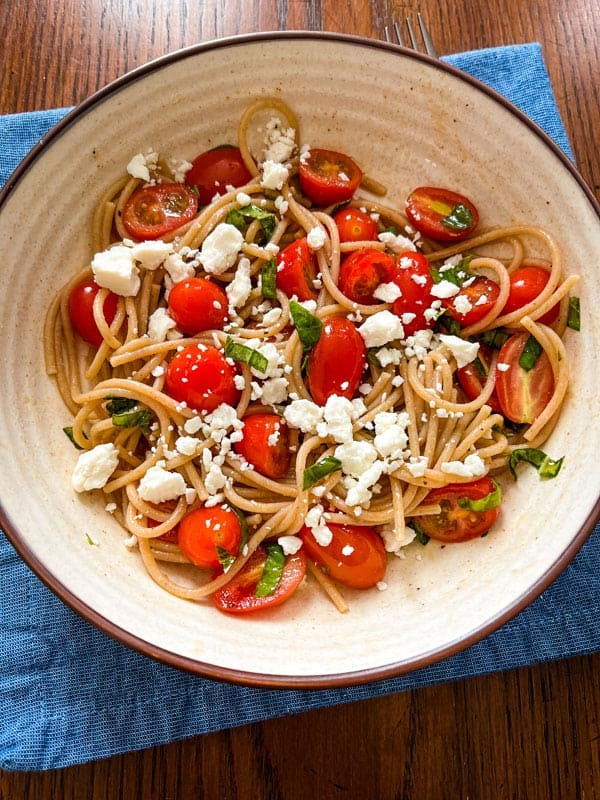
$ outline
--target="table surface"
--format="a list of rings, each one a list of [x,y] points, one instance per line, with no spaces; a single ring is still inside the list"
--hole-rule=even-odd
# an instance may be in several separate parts
[[[240,799],[349,798],[419,798],[494,798],[600,798],[600,654],[451,683],[238,728],[75,767],[44,773],[0,773],[0,800],[115,800],[119,798]],[[388,0],[212,0],[32,0],[0,3],[1,55],[0,114],[77,104],[105,83],[152,58],[196,42],[239,33],[283,29],[329,30],[383,39],[385,25],[422,11],[440,53],[539,40],[579,169],[596,194],[600,194],[600,6],[597,0],[531,0],[527,3],[498,0],[491,6],[484,0],[456,4],[450,0],[421,0],[417,3]]]

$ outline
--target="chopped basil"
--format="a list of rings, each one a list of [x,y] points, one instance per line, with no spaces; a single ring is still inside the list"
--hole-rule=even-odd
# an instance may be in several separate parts
[[[380,368],[381,364],[379,360],[377,354],[380,347],[372,347],[367,349],[367,356],[368,362],[375,366]]]
[[[518,448],[513,451],[509,460],[509,468],[512,475],[515,480],[517,479],[516,466],[522,461],[529,463],[536,468],[541,479],[545,480],[553,478],[557,476],[564,460],[564,456],[557,460],[550,459],[542,450],[535,448]]]
[[[455,231],[463,231],[473,226],[473,216],[471,211],[467,206],[462,203],[458,203],[447,216],[441,220],[441,224],[448,229]]]
[[[227,572],[235,561],[235,555],[223,548],[216,544],[216,548],[218,559],[222,567],[224,572]]]
[[[262,296],[268,299],[276,299],[276,275],[277,269],[276,260],[273,258],[263,264],[261,268],[261,290]]]
[[[467,497],[459,497],[457,501],[458,506],[463,509],[467,509],[476,512],[482,512],[496,508],[500,505],[502,496],[500,487],[496,482],[492,480],[495,489],[483,498],[474,499]]]
[[[535,365],[542,352],[542,347],[535,337],[529,335],[519,359],[519,366],[526,371],[530,371]]]
[[[262,373],[266,372],[268,365],[268,360],[264,355],[254,348],[235,342],[232,338],[228,336],[226,342],[224,353],[226,357],[231,358],[236,361],[247,364]]]
[[[304,491],[310,488],[320,481],[324,477],[340,469],[341,469],[341,461],[333,456],[327,456],[304,470],[302,487]]]
[[[255,219],[259,221],[262,230],[267,240],[271,238],[276,226],[276,219],[275,214],[252,204],[236,209],[232,209],[227,215],[226,222],[240,229],[245,227],[251,220]]]
[[[469,255],[464,257],[454,266],[446,266],[436,267],[430,264],[430,271],[433,281],[437,284],[444,280],[454,284],[460,287],[469,279],[474,276],[470,271],[469,266],[473,256]]]
[[[494,349],[501,349],[505,342],[510,338],[510,334],[501,328],[488,330],[483,332],[480,337],[480,341],[485,344]]]
[[[138,409],[118,414],[112,414],[112,422],[116,427],[131,428],[139,427],[143,430],[148,430],[152,417],[152,413],[147,409]]]
[[[323,326],[322,321],[311,313],[303,306],[299,303],[295,301],[290,301],[290,312],[299,337],[303,347],[307,350],[311,349],[319,340]]]
[[[410,527],[412,527],[416,534],[415,538],[417,542],[424,546],[430,541],[430,537],[426,534],[418,523],[413,519],[410,523]]]
[[[236,514],[241,530],[241,535],[239,549],[240,554],[248,542],[249,534],[248,524],[244,513],[237,507],[230,503],[228,503],[228,507]]]
[[[446,309],[441,309],[438,318],[437,318],[441,327],[448,332],[448,334],[460,337],[461,331],[461,327],[459,322],[445,313]]]
[[[267,558],[264,565],[262,575],[255,588],[254,596],[259,597],[266,597],[272,595],[276,590],[282,575],[285,564],[285,556],[280,545],[271,542],[263,543],[263,546],[267,552]]]
[[[73,434],[73,428],[70,426],[63,428],[63,431],[72,443],[76,449],[81,450],[83,449],[76,441]]]
[[[106,407],[107,412],[111,415],[117,415],[134,409],[139,403],[134,399],[118,397],[109,397]]]
[[[472,363],[472,365],[478,374],[483,378],[487,378],[488,373],[480,357],[476,356]]]
[[[580,331],[580,301],[579,297],[570,297],[569,302],[567,322],[567,326],[573,330]]]
[[[92,539],[88,533],[85,533],[87,541],[90,546],[98,546],[96,542]]]

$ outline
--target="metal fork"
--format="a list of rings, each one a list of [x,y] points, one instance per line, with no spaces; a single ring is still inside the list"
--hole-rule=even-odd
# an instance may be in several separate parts
[[[405,21],[410,43],[411,44],[407,45],[400,26],[395,20],[392,25],[394,35],[397,43],[404,47],[408,46],[417,51],[421,51],[421,45],[418,36],[415,31],[415,27],[410,18],[406,18]],[[438,58],[438,54],[436,50],[426,25],[420,13],[417,13],[417,19],[425,52],[434,58]],[[384,30],[386,41],[391,42],[393,41],[392,35],[387,25]]]

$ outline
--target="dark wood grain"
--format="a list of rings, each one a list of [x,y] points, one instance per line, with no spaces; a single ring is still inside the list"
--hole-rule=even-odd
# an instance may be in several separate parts
[[[600,654],[457,682],[274,720],[49,773],[0,773],[0,800],[113,800],[137,798],[167,800],[293,800],[297,798],[401,800],[518,799],[589,800],[600,796]],[[339,31],[382,38],[386,24],[415,14],[418,6],[426,19],[440,53],[529,41],[541,42],[551,80],[580,171],[591,187],[600,193],[600,11],[597,0],[532,0],[528,2],[471,0],[467,5],[441,0],[402,3],[389,0],[207,0],[29,0],[0,2],[0,76],[0,113],[74,105],[127,70],[174,49],[211,38],[261,30],[302,29]]]

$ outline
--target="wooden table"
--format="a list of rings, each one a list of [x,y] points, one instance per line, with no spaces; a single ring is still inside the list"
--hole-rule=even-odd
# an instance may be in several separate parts
[[[600,654],[452,683],[252,725],[50,773],[0,774],[1,800],[116,800],[120,798],[196,800],[328,798],[430,800],[469,798],[586,799],[600,797]],[[284,0],[29,0],[0,2],[1,64],[0,114],[76,104],[111,79],[144,62],[177,48],[211,38],[262,30],[287,29],[329,30],[383,38],[385,25],[421,10],[441,54],[509,43],[541,41],[556,96],[582,176],[600,194],[600,8],[596,0],[531,0],[527,3],[499,0],[491,5],[484,0],[422,0],[418,3],[389,0]]]

